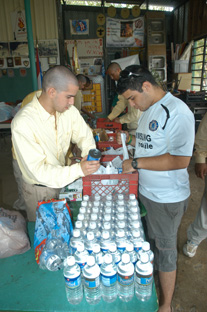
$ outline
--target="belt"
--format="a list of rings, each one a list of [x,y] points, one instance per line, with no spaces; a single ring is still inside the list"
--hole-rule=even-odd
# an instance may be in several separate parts
[[[43,187],[47,187],[45,185],[37,184],[33,184],[36,186]]]

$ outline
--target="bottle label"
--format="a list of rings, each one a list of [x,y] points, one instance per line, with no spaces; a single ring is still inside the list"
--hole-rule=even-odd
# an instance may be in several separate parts
[[[153,275],[151,274],[147,276],[144,276],[142,275],[137,272],[136,273],[136,282],[139,284],[143,285],[147,285],[151,284],[153,279]]]
[[[71,247],[71,253],[74,255],[77,249],[78,248]]]
[[[139,246],[136,247],[135,245],[134,248],[135,252],[139,252],[140,249],[141,251],[141,247]]]
[[[89,279],[89,278],[84,277],[84,279],[85,287],[90,288],[90,289],[98,287],[100,284],[100,276],[97,276],[99,277]]]
[[[125,251],[126,247],[118,247],[117,245],[117,249],[122,253]]]
[[[77,287],[81,285],[81,279],[80,274],[79,276],[75,278],[71,278],[65,277],[65,283],[68,288],[73,288]]]
[[[87,263],[88,262],[84,262],[78,263],[77,261],[77,263],[80,267],[82,271],[83,268]]]
[[[106,286],[112,286],[116,283],[117,279],[117,274],[110,276],[108,276],[101,274],[101,280],[103,285]]]
[[[134,280],[134,274],[127,276],[122,275],[118,274],[118,281],[121,286],[129,286],[133,284]]]

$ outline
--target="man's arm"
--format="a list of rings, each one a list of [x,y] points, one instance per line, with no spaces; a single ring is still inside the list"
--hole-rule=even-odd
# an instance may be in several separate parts
[[[199,126],[198,130],[196,134],[195,143],[195,154],[194,152],[195,158],[195,172],[197,176],[198,177],[204,179],[206,174],[207,174],[207,130],[207,113],[206,113],[201,122]]]
[[[155,171],[166,171],[182,169],[187,168],[190,162],[191,157],[189,156],[179,156],[171,155],[168,153],[159,156],[149,157],[138,158],[137,161],[138,165],[138,169],[143,169]],[[123,173],[126,173],[135,171],[131,164],[132,160],[133,159],[128,159],[130,160],[125,160],[123,163]]]
[[[108,119],[112,121],[113,120],[123,112],[127,106],[128,101],[122,96],[120,94],[118,97],[119,100],[116,105],[113,109],[111,113],[108,115]]]

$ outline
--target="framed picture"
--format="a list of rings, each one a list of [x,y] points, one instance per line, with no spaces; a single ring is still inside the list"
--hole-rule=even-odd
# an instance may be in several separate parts
[[[48,57],[48,64],[51,65],[56,65],[57,63],[57,58],[55,57]]]

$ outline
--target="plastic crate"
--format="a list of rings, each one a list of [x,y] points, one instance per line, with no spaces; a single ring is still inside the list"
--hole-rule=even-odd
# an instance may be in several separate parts
[[[115,148],[113,149],[117,149],[123,146],[121,145],[123,144],[118,144],[116,141],[116,133],[109,133],[111,134],[107,134],[109,138],[109,140],[107,141],[102,141],[96,142],[97,149],[101,150],[99,151],[104,151],[110,148],[111,147]]]
[[[111,121],[107,121],[107,119],[105,118],[98,118],[97,121],[96,127],[99,128],[111,129],[112,130],[117,129],[121,130],[122,128],[122,124]]]
[[[135,194],[137,198],[138,192],[138,172],[134,172],[136,173],[126,174],[112,174],[94,175],[90,175],[82,178],[83,180],[83,196],[85,195],[89,195],[89,196],[97,194],[104,196],[110,194],[115,195],[113,194],[119,193],[123,194],[128,195],[131,193]]]

